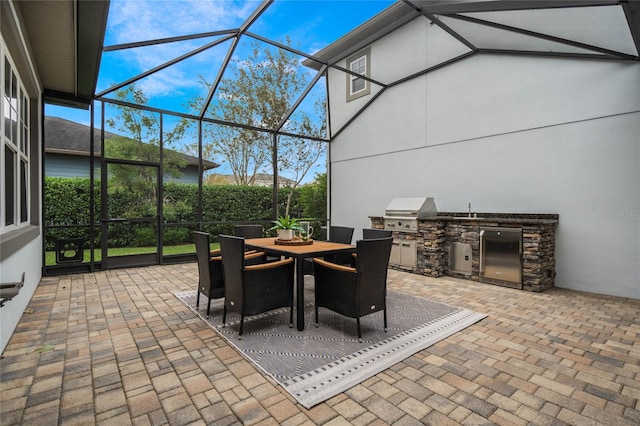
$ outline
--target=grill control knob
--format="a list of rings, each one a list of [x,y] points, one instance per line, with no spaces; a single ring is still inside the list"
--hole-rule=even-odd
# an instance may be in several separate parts
[[[403,223],[399,221],[398,224],[398,226],[401,226],[402,224]]]

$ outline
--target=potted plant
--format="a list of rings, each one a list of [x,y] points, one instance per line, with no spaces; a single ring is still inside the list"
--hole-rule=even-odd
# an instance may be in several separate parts
[[[294,230],[303,230],[299,223],[298,219],[292,218],[288,215],[285,216],[280,216],[276,221],[272,221],[275,225],[268,230],[277,230],[279,240],[293,240],[294,236]]]

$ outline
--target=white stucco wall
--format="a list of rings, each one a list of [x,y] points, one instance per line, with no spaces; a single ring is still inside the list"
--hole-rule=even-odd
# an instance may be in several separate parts
[[[560,217],[556,238],[556,286],[598,293],[640,298],[640,64],[630,63],[493,55],[474,56],[388,90],[333,141],[331,148],[331,218],[333,224],[355,226],[358,239],[362,228],[371,226],[368,216],[381,215],[391,198],[432,196],[440,211],[466,211],[469,201],[476,212],[558,213]],[[372,45],[372,57],[376,56],[376,45]]]
[[[42,268],[43,264],[42,255],[43,242],[42,237],[43,233],[42,226],[38,225],[38,235],[9,256],[0,259],[0,283],[12,283],[20,280],[23,272],[25,273],[25,281],[17,296],[7,302],[0,310],[0,353],[3,352],[42,278]],[[42,199],[42,187],[39,181],[31,184],[31,191],[37,191],[38,199]],[[37,223],[42,224],[42,212],[40,208],[32,208],[31,215],[38,215]],[[36,162],[32,156],[31,161],[31,167],[41,170],[43,165],[40,157]],[[40,129],[42,125],[41,120],[32,120],[32,125]],[[37,150],[41,153],[42,141],[38,135]],[[36,98],[37,105],[41,105],[41,98]],[[0,243],[4,237],[0,235]],[[43,134],[39,130],[37,135]]]
[[[11,336],[38,285],[41,279],[42,257],[42,239],[41,236],[31,241],[20,250],[1,262],[0,267],[0,282],[4,283],[19,281],[23,272],[25,272],[25,282],[23,287],[15,298],[7,302],[0,310],[0,353],[4,350]]]
[[[31,225],[17,230],[7,229],[0,237],[0,283],[18,282],[25,272],[25,284],[16,297],[6,303],[0,310],[0,353],[3,352],[39,283],[42,275],[42,214],[40,202],[37,206],[32,205],[30,212]],[[28,38],[21,28],[21,22],[12,3],[3,2],[0,13],[8,11],[2,20],[11,24],[2,27],[2,42],[12,57],[21,81],[30,99],[31,111],[30,123],[32,138],[30,149],[30,166],[32,170],[42,171],[42,157],[34,153],[42,153],[42,89],[32,57],[27,57],[24,65],[17,59],[30,54],[26,44]],[[35,196],[42,201],[42,188],[39,180],[30,175],[30,195]],[[10,46],[18,46],[19,51],[10,51]],[[16,237],[16,232],[23,232],[22,237]]]

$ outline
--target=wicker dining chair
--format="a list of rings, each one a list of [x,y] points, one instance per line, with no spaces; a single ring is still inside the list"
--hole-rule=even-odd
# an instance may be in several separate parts
[[[322,240],[340,243],[350,244],[353,238],[354,228],[350,227],[342,226],[330,226],[328,229],[328,236],[327,233],[327,227],[323,226],[321,229],[321,234],[320,239]]]
[[[387,331],[386,284],[389,259],[392,245],[392,237],[376,239],[362,240],[357,241],[357,255],[355,268],[329,262],[325,260],[314,258],[315,292],[315,325],[319,327],[318,309],[323,307],[348,317],[356,319],[358,339],[362,341],[360,318],[378,311],[383,311],[384,330]]]
[[[256,238],[260,238],[264,237],[264,230],[262,225],[256,224],[250,224],[246,225],[234,225],[234,232],[235,236],[242,237],[246,239]]]
[[[352,238],[353,238],[354,228],[342,226],[331,226],[329,229],[329,236],[327,239],[327,226],[321,227],[321,232],[319,240],[347,244],[351,244]],[[329,255],[324,257],[324,259],[333,263],[346,264],[351,264],[351,254],[340,254],[336,255]],[[314,275],[313,268],[313,259],[305,259],[304,266],[304,275]]]
[[[386,238],[392,236],[392,230],[373,229],[363,228],[363,238],[364,240],[380,238]],[[352,253],[351,263],[351,267],[355,267],[356,263],[357,253]]]
[[[193,234],[195,243],[199,277],[198,291],[196,302],[196,308],[198,308],[201,294],[208,298],[207,313],[208,317],[210,313],[211,300],[224,297],[224,279],[220,254],[220,250],[211,251],[209,234],[204,232],[196,231]]]
[[[343,226],[330,226],[329,230],[328,241],[346,244],[351,244],[355,228]],[[351,265],[351,254],[338,254],[334,255],[325,256],[324,260],[334,263],[346,265]],[[326,234],[326,227],[322,227],[322,232]]]
[[[392,231],[390,230],[378,229],[373,229],[363,228],[363,239],[368,240],[366,239],[384,238],[391,237],[392,235]]]
[[[211,299],[224,298],[225,287],[222,260],[222,252],[220,249],[210,250],[210,236],[207,232],[194,231],[193,235],[196,248],[196,253],[199,277],[197,297],[196,298],[196,310],[199,306],[200,298],[201,294],[208,299],[207,310],[207,316],[210,316]],[[245,253],[245,262],[251,264],[264,263],[265,259],[265,253],[254,251],[250,253]]]
[[[246,265],[244,253],[244,238],[225,235],[219,235],[220,246],[223,253],[222,260],[225,284],[225,298],[222,322],[225,326],[227,312],[235,312],[240,314],[239,337],[242,336],[245,317],[288,306],[290,310],[290,327],[293,327],[293,315],[294,259],[290,258],[278,261],[252,265]]]
[[[246,239],[259,238],[264,237],[264,229],[262,225],[256,224],[257,225],[251,224],[247,225],[234,225],[234,232],[235,236],[242,237]],[[269,262],[277,261],[282,258],[279,256],[266,255],[266,261]],[[255,252],[255,250],[246,250],[246,253],[250,253]]]

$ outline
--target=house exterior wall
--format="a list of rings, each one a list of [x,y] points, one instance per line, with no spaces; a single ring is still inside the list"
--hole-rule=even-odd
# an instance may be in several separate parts
[[[16,297],[6,303],[0,310],[0,351],[4,351],[4,349],[8,343],[23,313],[27,307],[36,289],[40,283],[42,266],[42,240],[40,236],[29,241],[16,252],[7,258],[3,258],[0,264],[0,282],[5,283],[19,281],[22,273],[25,272],[25,281],[24,285]]]
[[[40,154],[42,150],[41,130],[42,102],[42,91],[33,60],[24,42],[27,38],[23,33],[19,15],[12,2],[0,2],[1,34],[0,47],[9,53],[15,64],[16,70],[30,100],[30,167],[29,182],[30,214],[29,223],[18,228],[3,231],[0,235],[0,283],[19,281],[23,271],[25,275],[25,283],[19,294],[0,309],[0,353],[4,350],[12,334],[42,277],[42,226],[40,202],[42,198],[40,172],[42,165]]]
[[[380,216],[392,198],[434,196],[439,211],[466,211],[468,202],[476,212],[555,213],[560,217],[556,238],[556,287],[635,298],[640,296],[640,63],[478,54],[388,89],[344,130],[331,143],[331,182],[349,182],[348,186],[331,184],[331,219],[333,224],[355,226],[355,239],[361,236],[361,229],[370,226],[369,216]],[[376,67],[397,68],[402,61],[375,61],[388,46],[412,45],[408,41],[420,39],[423,32],[436,28],[424,22],[411,21],[416,34],[397,31],[371,45],[372,77],[391,73]],[[346,88],[339,72],[330,74],[331,123],[346,122],[354,106],[342,104]],[[441,48],[429,41],[425,50],[406,49],[407,56],[422,56],[423,63],[430,63],[430,55],[446,55],[447,48],[461,52],[454,43]],[[364,105],[370,97],[357,100]]]
[[[176,178],[169,176],[165,174],[164,179],[165,182],[169,182],[187,184],[198,184],[198,170],[197,166],[188,166],[182,170],[182,175]]]
[[[89,178],[90,166],[88,157],[75,156],[47,153],[45,156],[45,160],[44,164],[45,168],[45,176],[50,177],[72,178],[74,177]],[[99,169],[96,169],[96,173],[99,174]],[[99,163],[96,160],[96,167]]]
[[[45,176],[54,177],[71,178],[76,177],[85,178],[89,178],[90,165],[89,164],[89,157],[83,156],[71,155],[52,153],[45,154]],[[181,170],[182,175],[176,178],[165,174],[164,181],[169,182],[189,184],[198,184],[198,167],[190,165]],[[99,178],[99,169],[96,169],[96,178]],[[99,166],[99,160],[95,159],[96,167]]]

